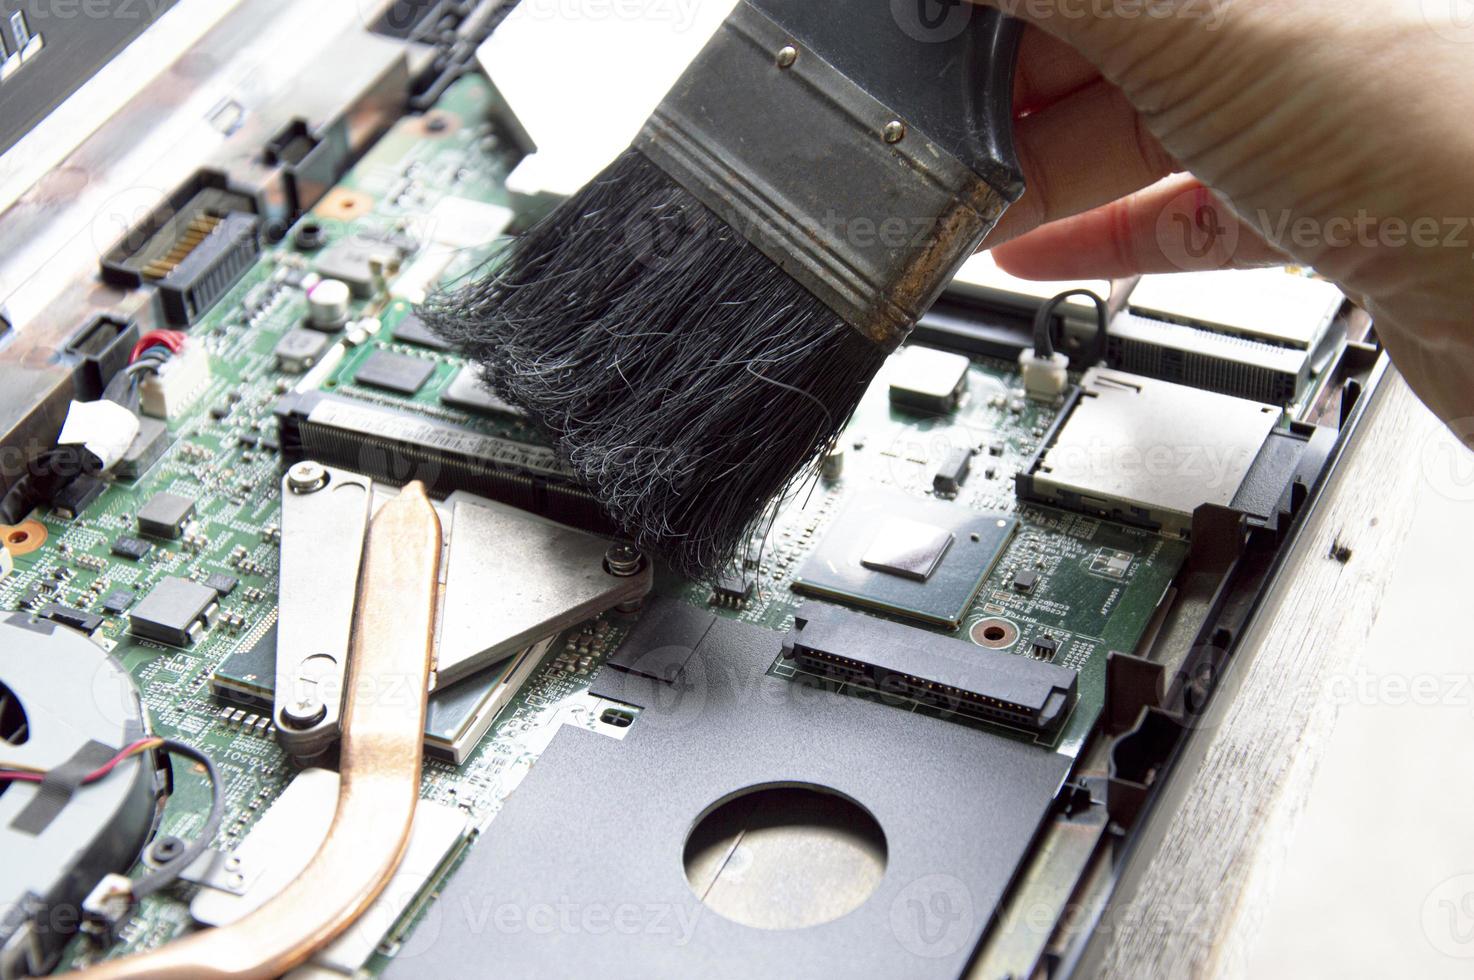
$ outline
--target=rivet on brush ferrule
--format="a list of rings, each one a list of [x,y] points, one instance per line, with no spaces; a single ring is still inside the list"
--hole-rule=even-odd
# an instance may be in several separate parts
[[[741,2],[651,116],[633,146],[863,336],[887,351],[898,347],[1001,214],[1009,201],[989,181],[932,139],[911,120],[870,93],[813,50],[806,48],[801,59],[790,33],[750,3]]]

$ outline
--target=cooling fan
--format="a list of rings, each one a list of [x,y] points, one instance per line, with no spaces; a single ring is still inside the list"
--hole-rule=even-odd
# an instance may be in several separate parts
[[[65,944],[80,926],[82,901],[105,874],[126,872],[134,863],[155,822],[160,778],[152,752],[129,756],[104,779],[69,790],[66,773],[84,774],[95,766],[94,759],[107,757],[145,734],[143,708],[137,688],[119,663],[84,635],[69,628],[16,613],[0,621],[0,761],[5,769],[49,772],[46,782],[0,780],[0,915],[0,978],[41,975],[53,968]]]

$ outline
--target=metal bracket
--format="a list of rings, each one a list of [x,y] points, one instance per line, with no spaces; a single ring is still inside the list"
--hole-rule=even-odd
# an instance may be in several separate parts
[[[320,755],[335,743],[341,732],[341,709],[359,575],[372,500],[372,481],[358,474],[305,460],[291,467],[282,483],[280,604],[273,718],[282,744],[292,756],[305,760]]]
[[[449,546],[445,569],[444,599],[438,627],[438,684],[450,683],[510,657],[536,642],[622,604],[638,601],[649,592],[653,579],[650,564],[635,553],[631,564],[610,559],[611,543],[599,537],[484,498],[458,492],[446,499]]]
[[[653,583],[652,566],[633,549],[484,498],[459,492],[435,505],[447,534],[441,598],[436,614],[437,686],[453,683],[521,653],[538,642],[612,608],[640,602]],[[312,760],[331,748],[339,737],[345,674],[366,531],[371,514],[394,493],[363,475],[305,460],[290,468],[282,483],[280,599],[273,717],[281,744],[298,760]]]

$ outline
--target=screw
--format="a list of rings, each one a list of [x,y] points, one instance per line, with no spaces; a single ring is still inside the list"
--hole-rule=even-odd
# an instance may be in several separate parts
[[[777,52],[776,59],[776,63],[780,69],[789,69],[796,61],[799,53],[796,47],[789,45],[783,47]]]
[[[892,144],[897,143],[903,139],[906,133],[906,127],[900,120],[892,120],[885,125],[883,131],[883,137],[886,142]]]
[[[183,852],[185,845],[179,838],[172,836],[165,836],[157,839],[151,847],[150,856],[155,863],[166,864],[175,859]]]
[[[312,493],[322,488],[328,481],[328,474],[322,465],[310,460],[300,462],[292,466],[288,472],[288,484],[291,490],[300,494]]]
[[[630,544],[619,543],[611,546],[606,552],[604,563],[607,572],[617,577],[630,577],[636,575],[640,571],[643,559],[639,551]]]
[[[320,721],[326,716],[326,705],[316,698],[309,696],[303,696],[284,708],[282,721],[288,726],[297,729],[308,729]]]

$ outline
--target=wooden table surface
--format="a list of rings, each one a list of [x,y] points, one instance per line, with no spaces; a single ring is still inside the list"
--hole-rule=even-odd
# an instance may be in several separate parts
[[[1100,975],[1113,978],[1243,976],[1262,914],[1288,852],[1337,709],[1326,692],[1331,678],[1348,673],[1362,651],[1411,519],[1410,500],[1421,471],[1420,451],[1438,426],[1397,373],[1390,371],[1369,402],[1368,412],[1256,623],[1244,637],[1235,668],[1225,680],[1212,728],[1198,733],[1178,774],[1179,804],[1159,822],[1160,843],[1135,876],[1129,899],[1112,910],[1113,933],[1105,943]]]

